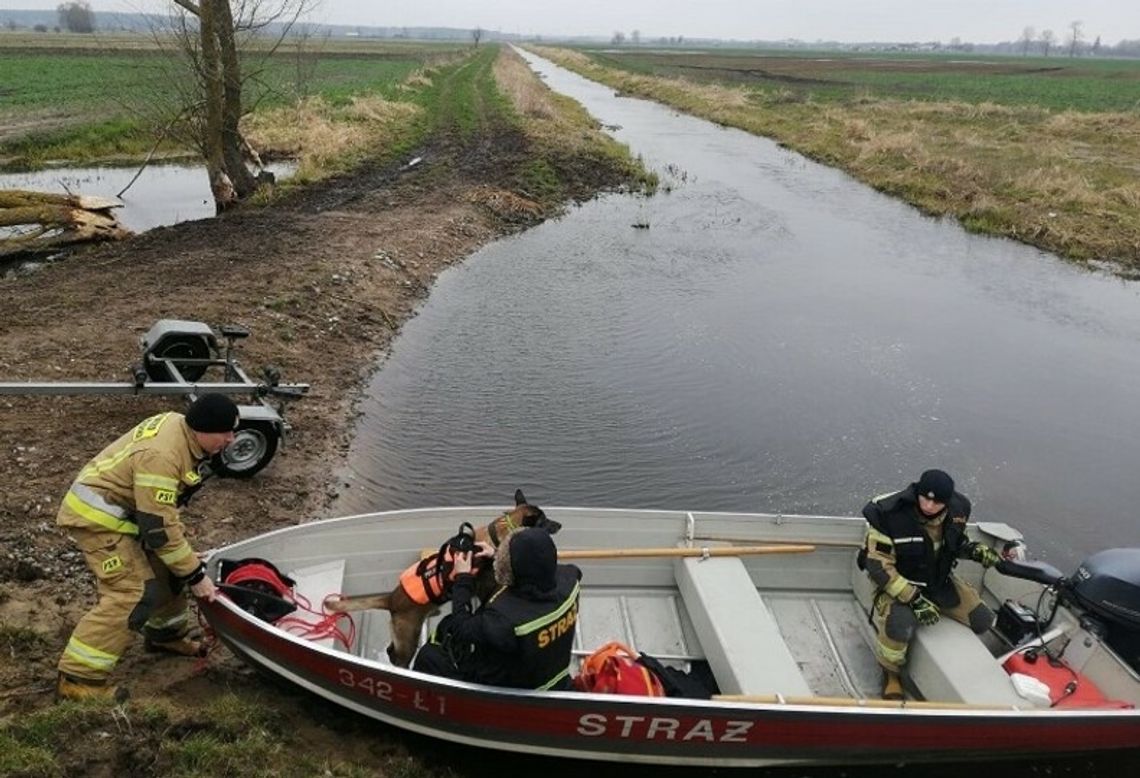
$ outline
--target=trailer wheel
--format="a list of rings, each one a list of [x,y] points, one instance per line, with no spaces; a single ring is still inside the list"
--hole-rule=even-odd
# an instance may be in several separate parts
[[[157,347],[147,353],[159,359],[208,359],[212,356],[209,343],[200,335],[168,335],[161,340]],[[176,380],[165,363],[152,361],[143,357],[147,375],[150,380],[162,383]],[[189,365],[177,367],[184,379],[189,382],[197,381],[207,371],[208,365]]]
[[[222,466],[218,474],[224,477],[244,479],[249,478],[264,468],[274,456],[279,443],[280,431],[275,423],[264,421],[242,421],[235,434],[235,439],[221,454]]]

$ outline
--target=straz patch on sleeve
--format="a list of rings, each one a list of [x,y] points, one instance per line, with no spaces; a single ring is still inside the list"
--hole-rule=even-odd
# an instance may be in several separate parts
[[[104,560],[101,564],[101,569],[104,574],[110,574],[122,568],[123,564],[121,557],[117,555],[114,555]]]
[[[175,506],[177,501],[177,496],[175,490],[163,489],[155,489],[155,500],[158,504]]]

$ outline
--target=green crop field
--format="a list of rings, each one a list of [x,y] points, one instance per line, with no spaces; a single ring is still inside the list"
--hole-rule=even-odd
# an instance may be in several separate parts
[[[789,91],[822,102],[868,97],[1037,106],[1055,110],[1074,110],[1090,112],[1140,111],[1140,60],[1099,59],[1058,57],[976,57],[966,54],[895,55],[824,52],[803,54],[688,51],[621,51],[611,50],[583,50],[600,64],[642,74],[688,78],[693,80]]]
[[[187,68],[145,36],[101,36],[0,34],[0,71],[6,74],[0,89],[0,158],[7,158],[9,166],[34,166],[45,158],[66,159],[144,153],[156,134],[145,126],[145,116],[156,114],[157,103],[177,99],[180,90],[170,84],[185,84],[193,78]],[[365,94],[390,99],[398,98],[401,83],[416,70],[460,56],[469,50],[461,45],[358,40],[344,41],[286,41],[271,58],[258,48],[243,53],[246,106],[258,111],[292,103],[303,97],[319,96],[335,107],[349,103],[353,96]]]

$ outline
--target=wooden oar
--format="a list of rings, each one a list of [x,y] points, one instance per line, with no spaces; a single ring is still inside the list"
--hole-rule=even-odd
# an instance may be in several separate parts
[[[603,549],[586,549],[560,550],[557,557],[561,560],[584,560],[603,559],[673,557],[700,557],[743,556],[769,554],[808,553],[815,550],[815,546],[808,544],[775,544],[771,545],[688,547],[666,547]],[[438,554],[438,549],[422,549],[420,555],[422,559]]]
[[[577,560],[672,557],[727,557],[776,554],[808,553],[816,550],[814,545],[800,544],[802,545],[768,545],[646,548],[610,549],[587,549],[559,551],[559,560]]]
[[[754,544],[758,543],[769,544],[811,544],[816,546],[850,548],[861,548],[864,544],[860,541],[824,540],[780,539],[764,539],[737,537],[703,535],[696,535],[691,539],[695,542],[717,542]]]
[[[773,704],[828,706],[841,707],[861,707],[899,709],[955,709],[1009,711],[1014,710],[1022,711],[1031,709],[1023,709],[1016,706],[981,705],[965,703],[847,698],[843,697],[788,697],[772,694],[759,695],[729,694],[722,694],[711,697],[716,701]]]
[[[677,547],[611,549],[580,549],[559,551],[559,560],[594,560],[644,558],[698,557],[727,557],[776,554],[808,553],[815,550],[814,545],[795,545],[729,546],[695,548]],[[338,612],[364,610],[376,607],[387,600],[387,593],[374,593],[359,595],[343,595],[325,600],[327,610]],[[437,550],[425,550],[422,555],[436,554]]]

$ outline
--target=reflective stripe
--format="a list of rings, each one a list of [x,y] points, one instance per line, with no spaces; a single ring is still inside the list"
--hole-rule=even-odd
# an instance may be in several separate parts
[[[872,542],[885,544],[893,547],[894,543],[893,539],[889,536],[877,530],[872,527],[868,526],[866,534],[867,542],[868,546]]]
[[[127,446],[115,454],[103,460],[93,462],[83,469],[80,475],[80,480],[91,475],[98,475],[114,467],[125,459],[133,452],[131,446]]]
[[[572,591],[568,597],[556,611],[544,615],[530,622],[515,627],[514,631],[516,636],[523,636],[531,633],[545,626],[563,616],[574,604],[577,600],[579,592],[579,583],[576,582]]]
[[[894,541],[895,544],[914,543],[922,543],[926,540],[924,536],[911,536],[913,537],[895,538]]]
[[[136,473],[134,480],[135,486],[149,487],[153,487],[172,490],[176,490],[180,485],[180,481],[177,479],[150,473]]]
[[[537,688],[537,690],[544,691],[548,690],[557,684],[569,675],[569,667],[557,675],[547,683]]]
[[[193,554],[192,547],[185,541],[183,541],[172,550],[158,555],[161,561],[169,567],[175,564]]]
[[[900,491],[891,492],[878,495],[872,498],[872,502],[877,503],[881,501],[901,493],[901,491],[905,490],[898,490]]]
[[[99,650],[80,641],[73,636],[69,640],[64,653],[69,655],[81,664],[101,672],[109,672],[113,669],[119,658],[118,656]]]
[[[189,622],[189,614],[186,610],[176,615],[165,619],[157,618],[150,618],[145,624],[146,627],[154,630],[160,630],[183,626]]]
[[[894,665],[901,665],[905,663],[907,652],[906,647],[899,649],[893,648],[884,644],[881,640],[877,640],[875,646],[876,651],[882,659]]]
[[[890,597],[897,598],[910,585],[910,581],[901,575],[898,575],[888,583],[884,590]]]
[[[64,497],[64,504],[76,514],[90,522],[122,534],[137,535],[139,530],[135,524],[127,520],[128,512],[123,508],[106,501],[103,497],[86,485],[75,483]]]

